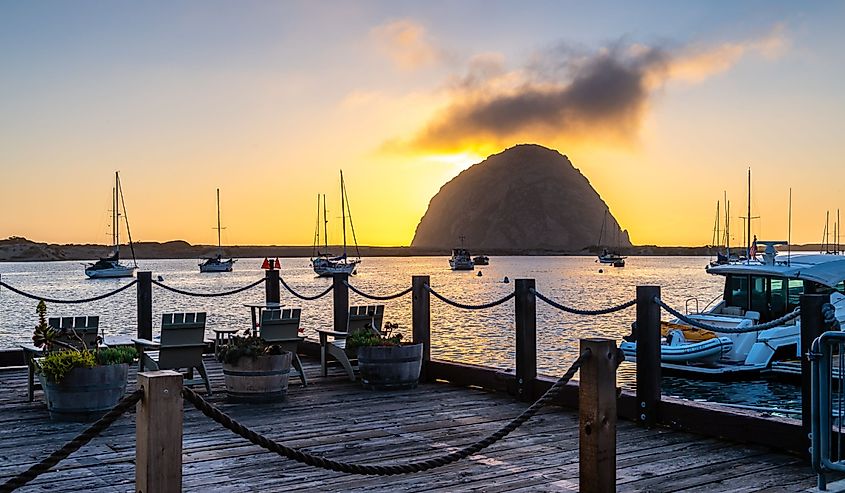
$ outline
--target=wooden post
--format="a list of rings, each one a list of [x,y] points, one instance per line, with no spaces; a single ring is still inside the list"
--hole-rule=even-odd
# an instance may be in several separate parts
[[[138,386],[144,389],[144,395],[137,405],[136,430],[136,493],[179,493],[182,487],[182,459],[183,403],[182,393],[183,377],[179,372],[166,370],[160,371],[138,373]]]
[[[349,304],[349,295],[347,283],[349,275],[345,273],[335,273],[333,276],[333,309],[334,331],[341,332],[346,332],[348,326]]]
[[[800,297],[800,306],[801,314],[800,318],[801,376],[802,404],[802,437],[808,437],[812,430],[811,387],[811,362],[807,355],[812,346],[812,342],[824,332],[823,316],[821,310],[823,304],[830,302],[830,294],[805,294]],[[808,451],[811,445],[808,440]]]
[[[613,493],[616,488],[616,371],[619,361],[618,351],[614,339],[580,339],[580,351],[590,350],[590,356],[585,360],[580,369],[579,398],[579,416],[580,426],[579,449],[579,491],[583,493]]]
[[[280,292],[279,271],[275,269],[269,269],[265,271],[265,299],[266,303],[273,303],[280,304]]]
[[[430,276],[412,276],[412,335],[414,343],[423,343],[422,367],[421,371],[420,380],[424,382],[429,380],[428,375],[428,369],[431,358],[430,315],[430,292],[424,287],[430,284]]]
[[[660,321],[660,307],[654,301],[654,297],[660,297],[660,286],[637,286],[636,295],[637,306],[636,311],[636,373],[637,377],[636,388],[638,422],[642,425],[649,427],[656,425],[661,397],[661,344]]]
[[[139,271],[137,274],[137,337],[140,339],[152,340],[152,272],[148,271]]]
[[[516,353],[516,373],[517,399],[524,401],[530,401],[534,399],[533,390],[537,374],[536,314],[536,295],[530,291],[535,288],[535,279],[516,279],[515,284],[515,321],[516,335],[515,339]]]

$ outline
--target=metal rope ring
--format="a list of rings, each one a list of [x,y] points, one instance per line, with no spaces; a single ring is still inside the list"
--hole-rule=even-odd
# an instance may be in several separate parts
[[[104,299],[119,293],[138,283],[137,279],[135,279],[127,284],[107,293],[100,295],[88,298],[72,300],[64,300],[42,297],[28,293],[9,285],[2,281],[0,281],[0,286],[4,287],[22,296],[35,300],[61,304],[71,304],[86,303]]]

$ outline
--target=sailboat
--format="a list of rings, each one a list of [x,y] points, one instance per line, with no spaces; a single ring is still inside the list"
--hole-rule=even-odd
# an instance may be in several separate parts
[[[625,267],[625,257],[613,251],[608,250],[608,248],[604,247],[598,257],[598,262],[605,264],[609,264],[615,267]],[[606,208],[601,228],[598,245],[602,245],[602,241],[606,230],[608,211]]]
[[[233,268],[233,265],[236,260],[232,259],[223,260],[222,256],[221,235],[220,206],[220,200],[219,187],[217,190],[217,225],[216,229],[218,233],[218,248],[216,257],[207,258],[202,262],[198,264],[201,273],[214,272],[231,272]]]
[[[342,170],[340,174],[341,190],[341,203],[343,227],[343,253],[338,256],[334,256],[328,252],[326,205],[325,195],[322,196],[322,205],[324,252],[319,252],[320,210],[320,198],[318,194],[317,222],[313,256],[311,260],[312,267],[317,275],[321,277],[329,277],[336,273],[355,274],[358,265],[361,261],[348,202]],[[349,212],[349,223],[355,245],[357,258],[349,259],[347,252],[347,241],[346,228],[347,212]]]
[[[90,278],[111,278],[132,277],[137,268],[128,220],[126,215],[125,204],[119,178],[119,173],[115,171],[115,185],[112,196],[113,201],[112,214],[112,242],[113,250],[111,255],[104,258],[100,258],[97,262],[89,264],[85,269],[85,274]],[[123,216],[126,221],[126,229],[133,260],[133,265],[128,265],[120,263],[120,250],[119,223],[121,214],[119,209],[122,204]]]

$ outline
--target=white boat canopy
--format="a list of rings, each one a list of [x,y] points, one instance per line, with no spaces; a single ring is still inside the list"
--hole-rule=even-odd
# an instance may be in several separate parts
[[[738,274],[760,275],[798,279],[815,282],[830,287],[834,287],[845,279],[845,257],[836,255],[796,255],[791,258],[788,265],[781,254],[773,266],[754,262],[748,263],[738,263],[715,266],[708,268],[708,273],[721,275]]]

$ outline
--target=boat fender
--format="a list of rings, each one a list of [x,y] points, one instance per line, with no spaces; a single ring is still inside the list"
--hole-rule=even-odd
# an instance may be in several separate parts
[[[603,273],[603,269],[599,269],[598,272],[599,273]]]
[[[502,281],[502,282],[506,284],[510,282],[509,278],[506,276],[505,276]]]
[[[483,275],[481,271],[478,271],[477,274],[478,277],[481,277]]]

